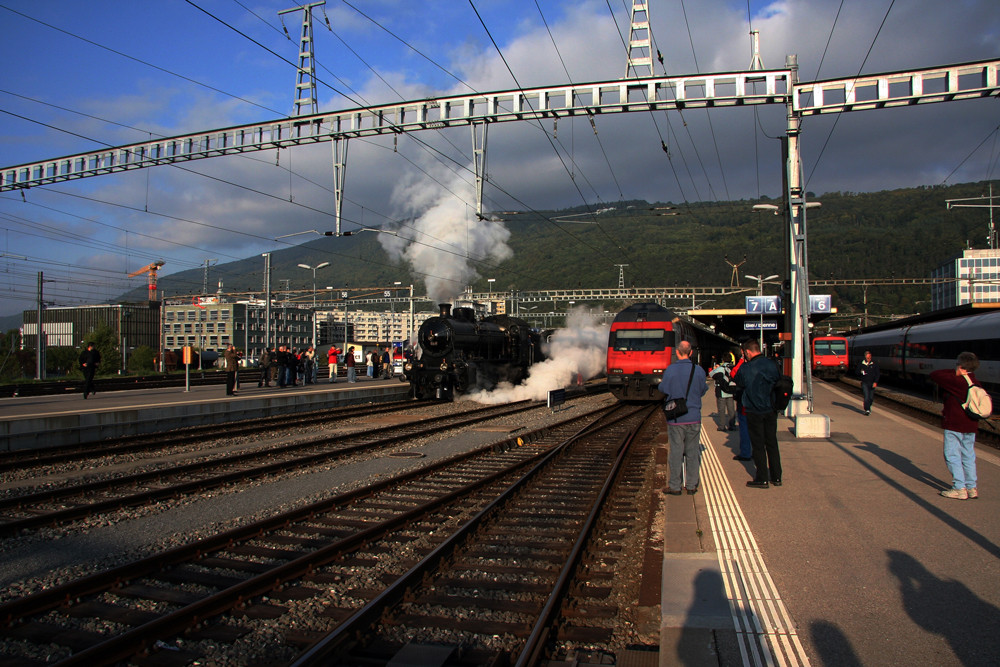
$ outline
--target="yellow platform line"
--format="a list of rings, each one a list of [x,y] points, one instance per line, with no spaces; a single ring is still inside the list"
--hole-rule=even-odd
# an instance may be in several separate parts
[[[809,667],[810,663],[800,642],[793,622],[780,597],[730,483],[723,470],[718,456],[703,426],[700,440],[704,447],[701,469],[701,476],[710,523],[717,547],[717,555],[744,665],[751,666]]]

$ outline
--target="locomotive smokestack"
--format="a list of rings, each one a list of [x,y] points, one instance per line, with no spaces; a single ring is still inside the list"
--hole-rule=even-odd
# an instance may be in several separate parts
[[[439,303],[440,316],[446,318],[450,318],[451,314],[451,303]]]

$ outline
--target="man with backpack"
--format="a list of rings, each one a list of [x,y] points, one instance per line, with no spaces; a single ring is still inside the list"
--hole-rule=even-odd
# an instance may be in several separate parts
[[[735,382],[743,391],[741,400],[747,420],[755,469],[754,479],[746,483],[748,487],[767,489],[770,485],[782,486],[782,472],[777,437],[777,414],[772,401],[772,390],[781,377],[778,367],[762,353],[758,339],[748,339],[742,346],[746,362],[740,366],[734,377]]]
[[[969,395],[974,387],[982,389],[974,375],[979,363],[977,356],[969,351],[958,354],[956,369],[934,370],[928,378],[943,390],[942,426],[944,431],[944,459],[953,479],[952,487],[939,493],[942,497],[954,499],[978,499],[976,461],[974,444],[978,428],[978,419],[968,415],[964,404],[969,402]]]

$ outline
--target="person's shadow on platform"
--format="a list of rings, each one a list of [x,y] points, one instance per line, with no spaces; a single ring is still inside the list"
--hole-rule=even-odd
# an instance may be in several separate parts
[[[898,580],[904,608],[917,626],[944,638],[961,664],[966,666],[995,665],[1000,654],[1000,609],[980,598],[959,581],[938,578],[910,555],[896,550],[888,550],[889,570]]]
[[[828,621],[818,621],[810,624],[810,633],[813,644],[821,659],[819,664],[826,665],[836,665],[840,667],[862,667],[862,663],[855,653],[852,645],[840,628]]]
[[[831,405],[853,411],[859,414],[864,414],[863,406],[861,403],[855,404],[850,404],[838,401],[834,401]]]
[[[913,463],[910,459],[870,442],[866,442],[855,448],[873,454],[889,465],[919,482],[938,490],[951,487],[945,481],[929,473]]]

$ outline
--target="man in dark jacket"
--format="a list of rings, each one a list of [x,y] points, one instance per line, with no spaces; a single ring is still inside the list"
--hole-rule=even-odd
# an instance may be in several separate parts
[[[226,382],[226,395],[234,395],[236,392],[236,379],[239,366],[239,355],[234,345],[229,344],[223,355],[225,360]]]
[[[270,387],[270,369],[273,351],[273,348],[265,348],[261,354],[259,361],[259,365],[261,373],[258,383],[258,387]]]
[[[96,372],[101,362],[101,355],[92,342],[90,342],[80,356],[79,361],[84,377],[83,397],[87,400],[88,394],[96,393],[93,383]]]
[[[940,493],[943,497],[962,500],[978,498],[976,463],[974,443],[978,429],[977,421],[968,417],[962,406],[968,393],[969,385],[967,378],[974,384],[979,384],[973,373],[980,365],[975,353],[963,352],[958,355],[956,368],[934,370],[928,378],[943,390],[942,426],[944,430],[944,457],[948,468],[953,478],[952,487]]]
[[[747,482],[747,487],[768,488],[769,482],[775,486],[782,486],[782,472],[777,437],[777,415],[772,403],[772,388],[780,377],[777,366],[761,353],[760,344],[756,339],[751,339],[743,344],[744,355],[746,359],[734,376],[735,383],[743,389],[741,401],[745,411],[752,448],[755,471],[754,479]]]
[[[865,415],[870,415],[872,402],[880,375],[880,370],[877,362],[873,360],[871,351],[866,349],[863,361],[859,365],[857,371],[861,379],[861,385],[863,393],[863,408]]]

